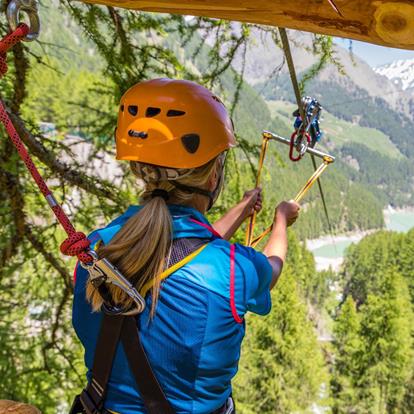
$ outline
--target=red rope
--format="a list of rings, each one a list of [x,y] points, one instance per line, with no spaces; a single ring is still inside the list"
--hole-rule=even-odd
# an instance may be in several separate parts
[[[87,263],[93,260],[91,256],[86,253],[89,249],[90,242],[83,233],[76,232],[72,224],[60,205],[58,204],[49,188],[37,169],[13,124],[8,114],[4,103],[0,99],[0,120],[4,126],[21,159],[22,159],[41,192],[47,200],[57,219],[67,233],[68,237],[61,245],[60,249],[63,254],[71,256],[77,256],[80,261]],[[4,76],[7,71],[6,52],[23,39],[29,32],[29,27],[25,24],[20,24],[15,31],[9,34],[0,41],[0,77]]]

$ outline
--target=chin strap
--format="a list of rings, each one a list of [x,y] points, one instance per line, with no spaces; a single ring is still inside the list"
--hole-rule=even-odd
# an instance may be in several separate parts
[[[171,182],[177,189],[190,193],[194,193],[199,194],[208,198],[209,198],[209,205],[207,210],[210,210],[214,202],[217,197],[215,197],[216,189],[212,192],[207,190],[196,187],[184,185],[177,182]]]

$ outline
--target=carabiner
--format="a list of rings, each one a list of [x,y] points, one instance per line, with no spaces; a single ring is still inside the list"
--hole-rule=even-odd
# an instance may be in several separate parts
[[[103,283],[112,284],[118,287],[128,295],[134,301],[134,308],[125,310],[121,308],[115,307],[107,303],[104,304],[103,309],[105,313],[117,315],[136,315],[143,312],[146,306],[145,300],[130,282],[124,277],[120,271],[105,258],[101,259],[100,260],[96,252],[91,250],[87,253],[93,257],[93,262],[87,264],[80,262],[81,266],[87,270],[89,274],[91,283],[97,287]]]
[[[289,157],[291,161],[296,162],[302,159],[308,148],[311,142],[311,138],[308,132],[301,132],[299,137],[299,131],[297,130],[292,133],[290,142],[290,146]],[[294,148],[299,153],[295,158],[294,153]]]
[[[27,41],[31,41],[36,40],[39,35],[40,29],[40,21],[38,13],[37,2],[36,0],[12,0],[9,4],[7,8],[7,18],[10,28],[14,31],[21,22],[20,19],[20,12],[24,12],[28,15],[30,23],[30,30],[27,36],[22,40]]]

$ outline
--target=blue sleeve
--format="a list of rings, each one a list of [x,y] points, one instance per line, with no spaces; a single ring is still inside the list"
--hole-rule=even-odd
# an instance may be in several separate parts
[[[236,247],[236,263],[238,262],[243,273],[244,279],[244,302],[246,311],[261,315],[265,315],[269,313],[271,309],[271,305],[270,286],[272,278],[272,268],[266,256],[261,253],[254,250],[253,248],[247,247],[237,244]],[[248,263],[241,263],[247,259]]]

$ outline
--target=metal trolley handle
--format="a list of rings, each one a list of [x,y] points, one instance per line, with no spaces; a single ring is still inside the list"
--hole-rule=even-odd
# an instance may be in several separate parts
[[[7,18],[10,28],[15,31],[20,22],[20,12],[23,12],[27,14],[30,22],[30,30],[27,36],[22,40],[28,41],[32,41],[37,39],[39,35],[40,29],[40,21],[38,13],[37,0],[12,0],[9,4],[7,8]]]

